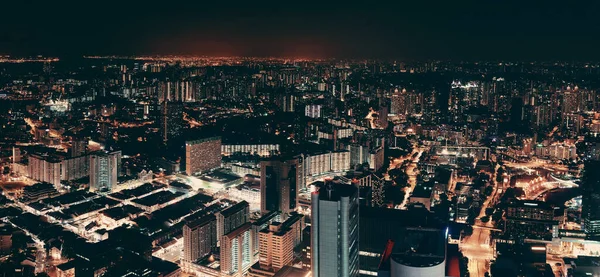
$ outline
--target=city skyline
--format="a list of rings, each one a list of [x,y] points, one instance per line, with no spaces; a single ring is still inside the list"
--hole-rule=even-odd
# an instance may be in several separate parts
[[[532,3],[509,1],[500,3],[490,2],[456,2],[436,1],[429,3],[401,3],[373,5],[357,3],[322,3],[316,2],[294,5],[283,3],[237,3],[230,5],[219,3],[194,3],[177,2],[153,6],[133,2],[127,3],[105,2],[101,4],[73,5],[69,3],[49,3],[33,1],[32,5],[11,2],[6,9],[13,11],[1,19],[5,27],[0,34],[0,54],[26,55],[158,55],[259,56],[322,58],[456,59],[560,59],[571,60],[596,59],[600,57],[594,50],[600,41],[597,36],[600,26],[592,17],[599,7],[597,3],[568,4],[560,1],[548,1],[541,7]]]
[[[400,1],[385,3],[315,1],[209,2],[172,1],[159,3],[131,1],[52,2],[31,0],[2,5],[0,36],[0,276],[31,277],[90,277],[94,276],[199,277],[600,277],[600,56],[600,3],[489,1]]]

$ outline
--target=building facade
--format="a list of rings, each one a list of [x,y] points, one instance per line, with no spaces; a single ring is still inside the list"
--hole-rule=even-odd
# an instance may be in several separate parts
[[[246,201],[242,201],[220,212],[216,213],[217,225],[217,236],[219,239],[224,235],[229,233],[248,222],[249,222],[249,205]]]
[[[251,234],[251,223],[246,223],[221,238],[220,257],[220,267],[222,276],[240,277],[246,275],[249,269],[255,261],[252,254],[253,242]]]
[[[176,102],[166,101],[161,104],[160,128],[162,140],[165,142],[176,137],[181,135],[184,126],[183,113],[183,109],[184,107],[182,102]]]
[[[332,276],[349,277],[354,277],[359,276],[359,266],[358,262],[359,248],[358,244],[359,204],[358,189],[353,185],[327,183],[322,186],[319,191],[312,194],[312,209],[311,242],[312,271],[314,277],[328,277]]]
[[[30,155],[29,160],[28,169],[29,177],[35,180],[52,184],[57,188],[61,186],[61,161],[54,157],[50,156]]]
[[[217,247],[217,232],[216,228],[217,222],[215,215],[207,215],[201,218],[185,224],[183,228],[184,250],[184,261],[189,262],[194,262],[210,254],[212,250]]]
[[[600,241],[600,171],[598,170],[600,167],[600,161],[596,160],[590,160],[585,164],[581,187],[583,192],[582,201],[582,225],[584,231],[589,238],[595,240]]]
[[[298,205],[299,175],[298,159],[276,159],[261,161],[261,213],[265,214],[271,211],[277,211],[281,212],[283,217],[295,210]]]
[[[118,176],[120,175],[121,157],[121,151],[100,151],[90,155],[89,167],[90,173],[90,191],[110,192],[118,183]]]
[[[221,166],[221,137],[211,137],[203,139],[191,141],[186,141],[185,145],[186,151],[186,174],[191,176],[192,175],[205,172],[217,168]]]

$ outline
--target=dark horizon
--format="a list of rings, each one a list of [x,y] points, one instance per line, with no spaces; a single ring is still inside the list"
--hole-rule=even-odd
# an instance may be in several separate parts
[[[600,44],[600,24],[594,17],[600,9],[598,3],[573,4],[554,1],[544,3],[543,8],[532,3],[498,2],[493,1],[450,3],[442,1],[432,1],[428,3],[401,3],[374,5],[355,3],[321,3],[315,2],[298,4],[284,3],[183,3],[173,0],[167,5],[105,1],[100,4],[49,3],[32,1],[28,3],[10,3],[0,22],[4,26],[0,32],[0,54],[21,55],[79,56],[84,55],[169,55],[316,58],[432,59],[473,60],[598,60],[600,55],[596,50]]]

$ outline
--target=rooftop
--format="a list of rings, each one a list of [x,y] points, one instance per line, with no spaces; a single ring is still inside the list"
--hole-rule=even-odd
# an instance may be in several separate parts
[[[213,221],[216,221],[216,216],[213,214],[208,214],[210,215],[206,215],[194,220],[187,222],[186,225],[187,226],[190,228],[195,228],[201,226],[203,226]]]
[[[200,144],[206,142],[219,140],[220,142],[221,138],[222,137],[216,136],[215,137],[211,137],[194,140],[186,141],[186,145],[191,145]]]
[[[343,197],[349,197],[358,193],[358,189],[355,185],[351,185],[336,183],[330,181],[326,183],[322,182],[314,182],[319,187],[319,191],[314,193],[318,194],[319,200],[324,201],[339,201]]]
[[[226,217],[229,216],[230,216],[238,212],[243,209],[248,208],[249,206],[248,202],[244,201],[242,201],[222,211],[221,212],[222,215]]]

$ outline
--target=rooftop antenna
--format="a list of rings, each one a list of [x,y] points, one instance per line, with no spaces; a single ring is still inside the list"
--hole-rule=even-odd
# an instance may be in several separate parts
[[[331,199],[331,197],[333,189],[332,182],[328,182],[326,186],[327,194],[328,195],[328,199]]]

